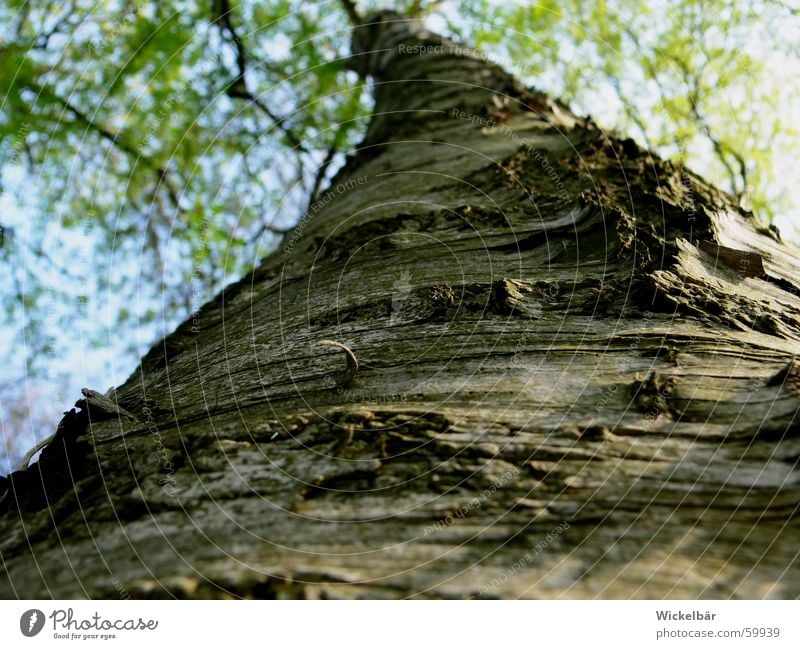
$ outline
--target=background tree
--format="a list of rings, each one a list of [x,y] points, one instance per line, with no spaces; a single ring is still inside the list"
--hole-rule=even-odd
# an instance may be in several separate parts
[[[351,68],[374,79],[374,111],[364,137],[277,252],[206,305],[146,355],[133,377],[108,398],[88,391],[36,465],[8,479],[1,551],[10,594],[114,595],[120,582],[133,594],[528,596],[796,596],[796,395],[797,269],[789,247],[756,220],[740,198],[721,193],[680,164],[666,161],[517,81],[500,67],[393,14],[382,14],[356,30]],[[240,73],[225,94],[251,93]]]

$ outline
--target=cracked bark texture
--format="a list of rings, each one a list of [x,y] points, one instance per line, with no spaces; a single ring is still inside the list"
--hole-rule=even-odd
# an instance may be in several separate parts
[[[374,79],[375,111],[364,138],[320,202],[254,273],[226,290],[147,354],[135,374],[96,409],[91,397],[78,403],[89,420],[74,434],[83,452],[59,453],[61,481],[46,480],[47,461],[9,477],[0,526],[0,595],[10,597],[220,597],[793,598],[799,595],[798,542],[799,373],[793,359],[800,346],[800,270],[794,250],[726,195],[695,174],[571,113],[564,105],[521,85],[499,67],[387,12],[355,31],[354,66]],[[360,367],[350,378],[345,350],[313,343],[332,339],[353,351]]]

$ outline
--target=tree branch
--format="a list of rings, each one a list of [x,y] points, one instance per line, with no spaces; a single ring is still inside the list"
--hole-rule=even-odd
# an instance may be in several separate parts
[[[247,63],[247,54],[243,42],[234,27],[232,21],[232,11],[229,0],[219,0],[219,8],[220,14],[215,20],[220,26],[220,32],[227,31],[234,44],[236,52],[236,61],[238,72],[238,76],[234,83],[240,83],[245,84],[245,78]]]
[[[347,14],[350,21],[353,26],[357,26],[362,23],[362,19],[356,8],[354,0],[341,0],[341,3],[344,9]]]
[[[286,137],[292,147],[302,152],[307,152],[300,139],[285,123],[287,118],[278,116],[270,110],[267,105],[250,91],[247,85],[246,76],[249,56],[242,40],[235,28],[232,21],[232,11],[229,0],[218,0],[218,6],[215,2],[215,9],[219,11],[219,15],[215,16],[214,21],[219,27],[223,39],[226,31],[233,44],[236,54],[237,77],[226,89],[226,93],[230,98],[247,100],[261,110]]]

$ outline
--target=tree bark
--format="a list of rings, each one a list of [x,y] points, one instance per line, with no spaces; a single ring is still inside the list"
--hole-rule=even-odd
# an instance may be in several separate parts
[[[800,272],[795,251],[728,196],[691,172],[573,114],[562,104],[521,85],[498,65],[386,12],[355,29],[353,65],[374,80],[375,110],[362,144],[307,215],[252,275],[229,287],[147,354],[134,376],[107,398],[88,391],[37,465],[9,476],[0,527],[2,597],[276,597],[569,598],[798,597],[798,539],[800,367],[793,360],[800,347]]]

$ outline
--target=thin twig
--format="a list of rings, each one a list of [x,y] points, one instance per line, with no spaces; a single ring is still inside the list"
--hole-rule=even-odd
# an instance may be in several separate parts
[[[335,139],[328,148],[324,159],[317,171],[310,193],[309,203],[307,207],[306,212],[310,211],[312,207],[317,200],[322,183],[327,173],[328,169],[338,150]]]
[[[711,143],[717,157],[729,176],[732,192],[738,193],[738,179],[740,176],[742,183],[742,191],[747,190],[748,178],[745,160],[741,154],[721,142],[713,133],[706,119],[699,110],[698,103],[701,92],[700,75],[691,71],[686,61],[665,50],[657,49],[658,53],[673,63],[681,71],[685,83],[689,89],[689,102],[691,115],[696,121],[700,129]],[[626,27],[622,29],[638,49],[642,47],[638,36],[630,27]],[[732,156],[736,161],[739,168],[739,177],[727,158],[728,155]],[[650,74],[655,78],[653,70],[649,69]]]
[[[54,93],[50,93],[53,98],[63,105],[65,109],[81,122],[86,128],[95,132],[103,139],[107,141],[116,148],[138,160],[142,160],[145,164],[151,168],[156,180],[157,186],[164,186],[171,201],[176,209],[181,210],[178,192],[172,181],[169,171],[148,158],[123,138],[121,133],[112,131],[94,120],[67,100]]]

